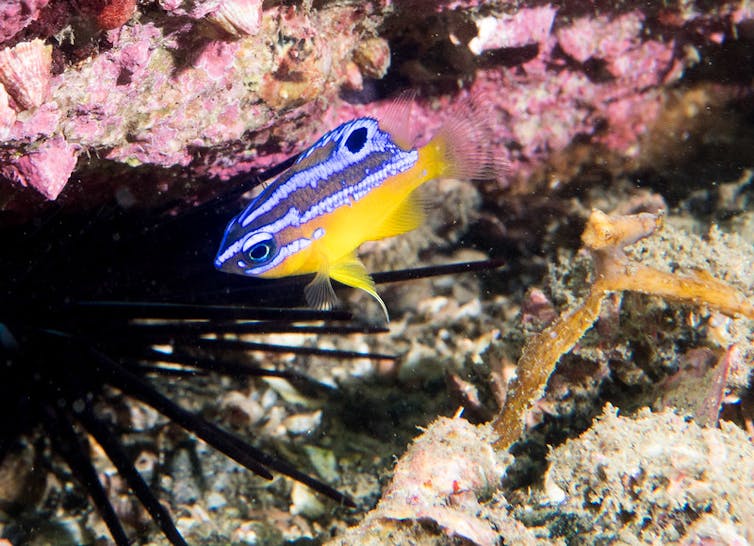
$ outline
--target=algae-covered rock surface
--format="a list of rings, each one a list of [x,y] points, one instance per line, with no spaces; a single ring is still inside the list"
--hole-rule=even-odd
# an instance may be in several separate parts
[[[672,543],[693,544],[708,540],[719,540],[724,544],[732,544],[730,536],[738,536],[742,543],[751,541],[754,530],[753,492],[754,448],[746,433],[732,423],[722,422],[720,428],[701,427],[692,420],[671,410],[655,413],[644,410],[634,417],[619,416],[615,408],[608,407],[587,432],[555,449],[548,456],[550,467],[545,476],[545,488],[557,492],[549,526],[570,529],[569,542],[583,544],[618,541],[622,543]],[[714,527],[729,533],[726,539],[715,536]]]

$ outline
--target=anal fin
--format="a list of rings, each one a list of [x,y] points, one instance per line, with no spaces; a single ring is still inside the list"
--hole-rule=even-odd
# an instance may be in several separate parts
[[[329,276],[333,279],[345,285],[360,289],[366,292],[376,299],[380,305],[385,315],[386,321],[389,322],[389,315],[386,306],[376,291],[374,282],[367,272],[365,267],[361,261],[353,255],[349,255],[335,263],[330,267]]]
[[[392,214],[377,228],[373,238],[377,240],[402,234],[417,228],[425,221],[425,206],[415,190],[414,192],[407,197]]]

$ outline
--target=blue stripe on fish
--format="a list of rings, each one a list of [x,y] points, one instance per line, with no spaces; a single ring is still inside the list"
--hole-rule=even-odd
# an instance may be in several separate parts
[[[376,166],[379,170],[372,173],[362,173],[355,181],[350,181],[344,177],[341,186],[365,181],[364,175],[368,174],[373,183],[379,183],[388,177],[408,169],[417,161],[418,155],[415,150],[405,151],[394,144],[388,134],[379,130],[378,121],[372,118],[360,118],[344,124],[326,134],[311,147],[305,151],[290,170],[280,177],[251,203],[239,217],[237,221],[242,228],[246,228],[255,220],[272,211],[281,203],[291,199],[296,192],[310,188],[317,191],[322,183],[336,179],[348,168],[356,166],[370,155],[376,153],[384,154],[384,159]],[[343,137],[361,129],[366,131],[364,145],[354,153],[347,145],[348,139]],[[328,196],[319,194],[320,199]]]
[[[332,212],[341,206],[348,205],[351,200],[357,201],[363,197],[371,190],[378,186],[385,180],[409,169],[415,164],[418,158],[418,154],[414,152],[405,154],[401,161],[394,161],[383,166],[383,168],[366,176],[357,184],[347,186],[342,190],[331,195],[314,204],[302,214],[298,223],[302,224],[312,220],[320,215]]]

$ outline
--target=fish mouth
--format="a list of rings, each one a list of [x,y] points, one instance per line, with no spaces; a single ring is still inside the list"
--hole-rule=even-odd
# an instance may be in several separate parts
[[[225,236],[218,250],[214,260],[214,265],[216,269],[227,272],[233,272],[232,264],[237,248],[230,248],[226,245],[227,235]],[[234,246],[237,247],[238,243]]]
[[[225,269],[225,265],[227,260],[222,260],[221,252],[219,252],[216,256],[214,260],[214,265],[217,270],[224,271]]]

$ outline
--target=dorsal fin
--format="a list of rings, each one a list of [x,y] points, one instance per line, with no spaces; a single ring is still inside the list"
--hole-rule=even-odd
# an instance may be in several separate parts
[[[402,92],[396,99],[382,110],[376,117],[379,122],[380,129],[390,134],[394,142],[404,150],[409,150],[415,148],[417,137],[417,126],[412,117],[412,111],[417,94],[415,90],[408,90]]]

